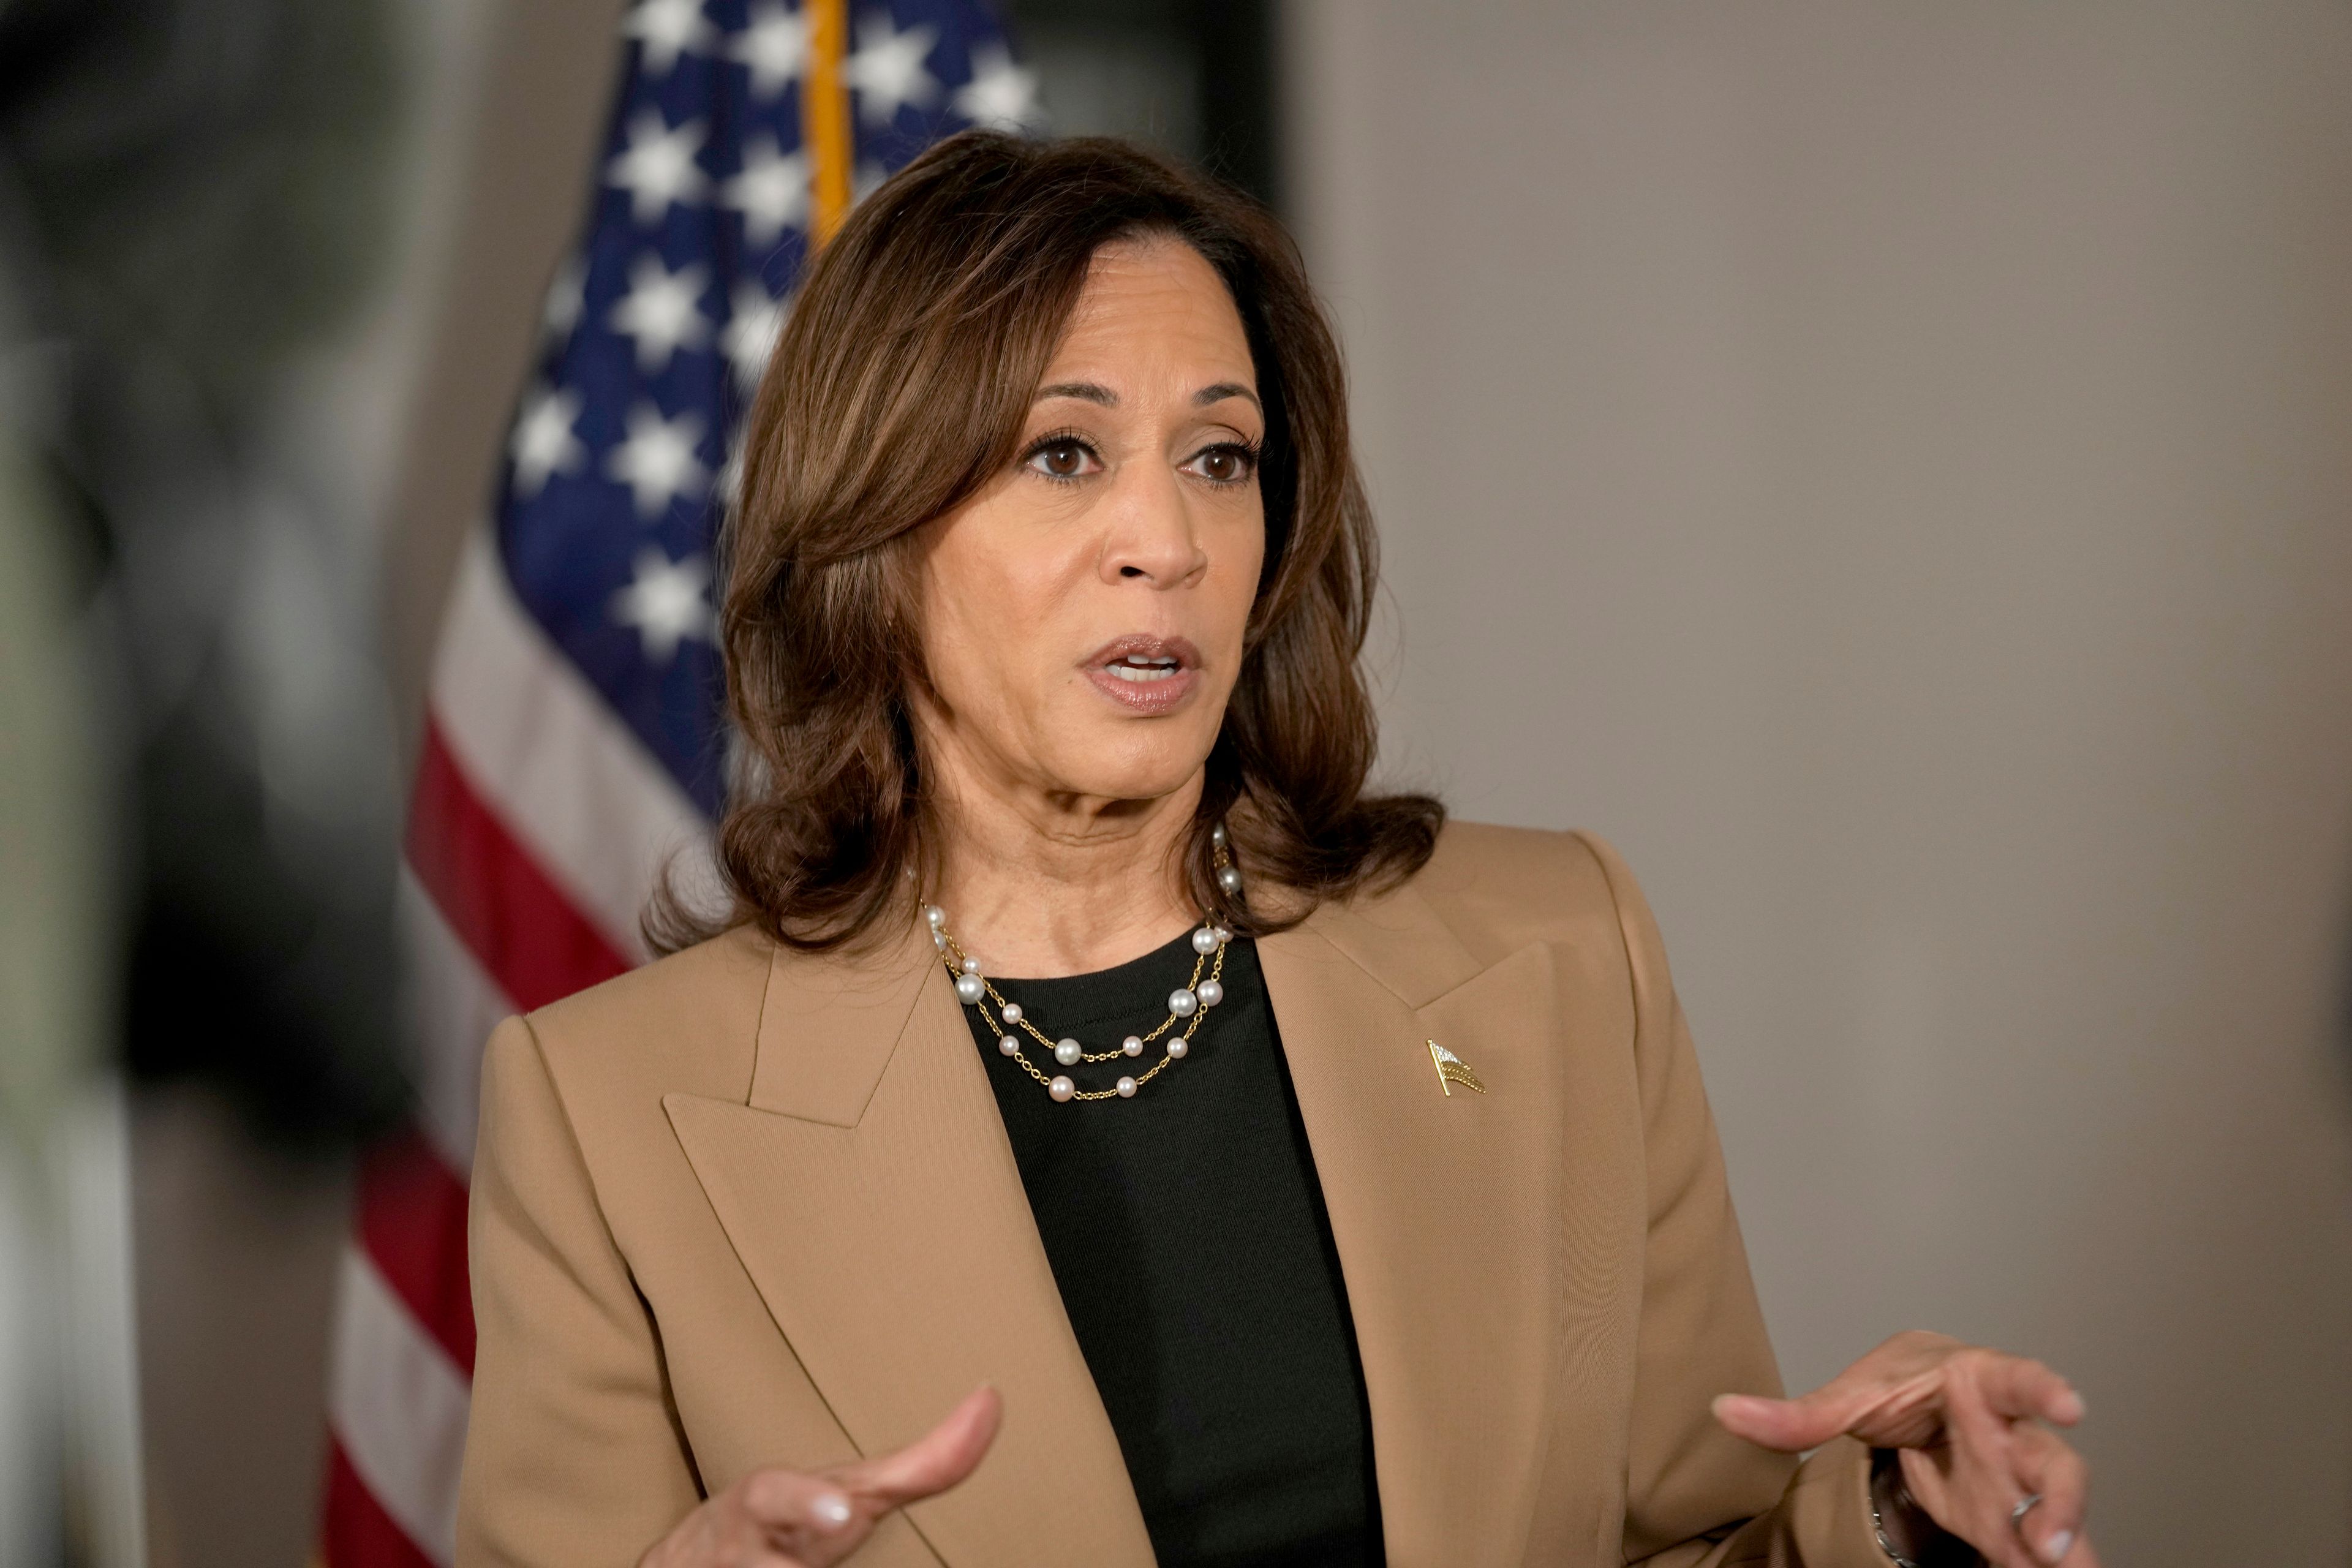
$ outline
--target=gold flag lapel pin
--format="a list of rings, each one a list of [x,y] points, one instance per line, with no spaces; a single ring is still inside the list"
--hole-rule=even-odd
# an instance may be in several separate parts
[[[1445,1095],[1450,1098],[1453,1085],[1458,1084],[1474,1092],[1483,1095],[1488,1091],[1472,1068],[1457,1056],[1431,1038],[1426,1044]]]

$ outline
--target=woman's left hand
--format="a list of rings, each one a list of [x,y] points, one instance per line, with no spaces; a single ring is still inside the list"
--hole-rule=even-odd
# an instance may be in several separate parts
[[[1911,1331],[1893,1337],[1815,1391],[1790,1400],[1727,1394],[1714,1403],[1716,1417],[1737,1436],[1781,1452],[1801,1452],[1847,1433],[1877,1448],[1898,1449],[1904,1485],[1930,1519],[2001,1568],[2098,1568],[2084,1530],[2087,1474],[2084,1460],[2044,1422],[2072,1427],[2084,1415],[2084,1403],[2065,1380],[2038,1362],[1967,1344],[1939,1334]]]

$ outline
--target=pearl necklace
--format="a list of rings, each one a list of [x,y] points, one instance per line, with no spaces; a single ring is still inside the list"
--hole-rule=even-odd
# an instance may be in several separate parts
[[[977,959],[967,952],[947,928],[947,914],[939,905],[925,905],[923,915],[961,1003],[979,1008],[995,1035],[999,1053],[1014,1060],[1058,1102],[1129,1099],[1174,1061],[1183,1059],[1208,1011],[1224,999],[1221,975],[1232,931],[1207,919],[1190,935],[1196,956],[1190,979],[1168,997],[1169,1016],[1147,1035],[1128,1037],[1114,1049],[1089,1053],[1074,1037],[1053,1040],[987,980]],[[1175,1028],[1181,1021],[1183,1030],[1166,1043],[1160,1058],[1139,1075],[1120,1076],[1110,1089],[1080,1090],[1067,1074],[1048,1075],[1027,1058],[1024,1036],[1049,1052],[1062,1068],[1141,1057],[1146,1047]],[[1240,878],[1226,854],[1226,833],[1221,824],[1211,835],[1219,887],[1229,895],[1239,892]]]

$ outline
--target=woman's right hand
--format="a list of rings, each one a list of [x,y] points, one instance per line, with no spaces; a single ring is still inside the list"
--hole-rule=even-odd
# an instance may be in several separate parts
[[[812,1473],[773,1468],[753,1471],[700,1506],[642,1558],[638,1568],[831,1568],[860,1546],[883,1517],[896,1509],[948,1489],[968,1478],[990,1447],[1001,1421],[1002,1403],[994,1390],[984,1386],[971,1394],[926,1436],[898,1452]]]

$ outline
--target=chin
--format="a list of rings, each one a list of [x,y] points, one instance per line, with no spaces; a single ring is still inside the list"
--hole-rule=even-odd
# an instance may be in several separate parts
[[[1099,747],[1087,747],[1086,755],[1068,758],[1070,766],[1061,770],[1066,786],[1074,793],[1098,798],[1145,800],[1161,798],[1181,789],[1200,773],[1215,736],[1139,736],[1129,732],[1104,737]]]

